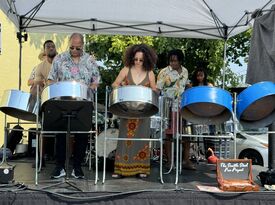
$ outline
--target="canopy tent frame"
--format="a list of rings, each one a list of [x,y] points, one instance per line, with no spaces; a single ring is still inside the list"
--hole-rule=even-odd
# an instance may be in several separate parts
[[[41,0],[28,11],[21,15],[17,12],[16,4],[16,0],[6,0],[9,6],[8,13],[15,15],[19,23],[17,37],[19,42],[19,90],[21,90],[21,80],[22,58],[22,41],[23,33],[26,32],[27,33],[30,29],[46,27],[58,26],[67,27],[78,30],[82,33],[94,33],[98,34],[100,33],[104,34],[111,30],[124,28],[126,29],[130,29],[135,33],[129,35],[140,35],[140,31],[144,33],[141,35],[164,36],[169,36],[172,34],[177,34],[191,32],[197,33],[211,38],[224,40],[224,53],[223,57],[224,61],[222,71],[222,87],[224,88],[225,79],[225,75],[227,60],[227,55],[226,51],[227,45],[227,41],[232,33],[236,28],[248,26],[255,16],[255,14],[253,18],[253,14],[257,11],[252,12],[244,11],[244,13],[234,26],[228,25],[220,19],[216,13],[206,1],[207,0],[201,0],[206,8],[210,14],[215,24],[215,27],[208,27],[193,29],[188,28],[180,26],[174,25],[160,21],[136,24],[129,24],[125,25],[118,23],[109,21],[101,20],[97,18],[93,18],[78,20],[57,22],[40,19],[36,17],[39,12],[47,0]],[[263,10],[274,0],[269,0],[259,9],[257,9],[258,14],[271,9]],[[91,27],[86,27],[74,25],[72,24],[82,23],[85,22],[90,22]],[[147,26],[155,26],[156,30],[143,28]],[[218,35],[206,31],[216,30],[218,31]],[[104,27],[98,28],[95,26],[99,23],[106,26]],[[33,22],[39,23],[34,25],[30,25]],[[166,30],[164,31],[161,26],[165,26]],[[122,33],[122,35],[128,35],[126,34]]]

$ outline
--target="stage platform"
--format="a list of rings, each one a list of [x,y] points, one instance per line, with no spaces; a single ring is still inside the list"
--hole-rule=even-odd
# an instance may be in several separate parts
[[[87,166],[82,167],[85,173],[85,179],[76,179],[70,178],[67,182],[63,179],[54,180],[50,178],[50,174],[55,164],[51,161],[47,161],[46,165],[39,174],[38,185],[35,185],[35,169],[31,167],[35,159],[25,158],[13,160],[8,160],[8,164],[16,165],[14,171],[14,183],[10,184],[0,184],[1,198],[1,204],[102,204],[141,204],[143,205],[148,204],[152,205],[169,204],[228,204],[247,204],[251,205],[256,204],[275,204],[275,192],[267,191],[262,187],[260,192],[240,193],[235,193],[221,192],[217,187],[215,165],[210,165],[204,162],[198,162],[196,171],[184,170],[179,177],[179,182],[175,186],[175,173],[174,169],[170,174],[164,174],[164,184],[160,184],[159,173],[159,167],[157,162],[152,162],[151,175],[145,179],[139,179],[135,177],[131,177],[120,179],[111,179],[111,171],[107,172],[106,181],[102,185],[102,171],[99,172],[99,179],[97,184],[95,184],[95,170],[89,171]],[[260,166],[253,166],[253,173],[254,181],[260,185],[260,181],[256,177],[260,171],[267,170]]]

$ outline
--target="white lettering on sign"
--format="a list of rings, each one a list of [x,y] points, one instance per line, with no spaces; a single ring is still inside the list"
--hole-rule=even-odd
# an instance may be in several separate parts
[[[249,163],[247,162],[233,162],[225,163],[223,162],[220,164],[221,168],[224,168],[224,172],[228,172],[230,173],[237,172],[235,173],[243,172],[244,170],[244,169],[249,167]]]

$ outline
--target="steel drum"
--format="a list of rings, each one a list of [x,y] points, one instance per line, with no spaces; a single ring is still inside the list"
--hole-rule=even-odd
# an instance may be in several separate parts
[[[28,121],[36,121],[36,115],[38,107],[37,104],[36,100],[36,96],[34,96],[29,93],[23,91],[17,90],[11,89],[13,90],[5,90],[1,101],[0,110],[6,114],[16,118]]]
[[[141,86],[122,86],[124,87],[119,87],[114,89],[111,94],[110,97],[110,112],[122,118],[142,118],[149,117],[157,113],[158,113],[158,94],[151,89],[147,87]]]
[[[236,109],[237,118],[244,128],[259,128],[264,127],[269,125],[275,121],[275,83],[266,81],[264,82],[260,82],[253,85],[247,88],[240,93],[237,97],[237,111]]]
[[[173,99],[165,96],[159,96],[159,106],[158,104],[159,111],[157,114],[150,117],[150,128],[152,129],[159,130],[161,126],[161,120],[163,120],[163,129],[167,129],[168,127],[168,123],[170,116],[170,115],[172,108]]]
[[[45,103],[50,100],[77,100],[81,101],[85,100],[90,101],[92,100],[92,92],[90,88],[86,85],[82,83],[74,81],[61,81],[63,82],[58,82],[50,85],[44,88],[41,95],[41,100],[42,110],[43,110]]]
[[[214,124],[219,124],[229,120],[232,114],[232,104],[233,100],[229,92],[219,88],[206,86],[198,86],[186,90],[182,95],[181,106],[181,113],[183,118],[188,121],[192,123],[209,125]]]

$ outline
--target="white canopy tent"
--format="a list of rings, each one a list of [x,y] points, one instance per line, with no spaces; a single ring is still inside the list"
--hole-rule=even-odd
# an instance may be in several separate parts
[[[251,14],[257,9],[269,10],[274,0],[176,0],[85,0],[2,0],[0,3],[1,8],[14,23],[19,30],[29,32],[50,32],[67,33],[78,32],[87,34],[91,33],[104,34],[146,35],[191,38],[229,38],[248,29],[252,22]]]
[[[269,11],[275,0],[172,0],[77,0],[0,0],[0,7],[14,23],[20,35],[24,32],[67,33],[78,32],[88,34],[111,34],[134,35],[145,35],[175,37],[190,38],[219,39],[227,39],[248,29],[253,23],[253,17],[257,14],[254,10]],[[20,39],[23,36],[19,35]]]

